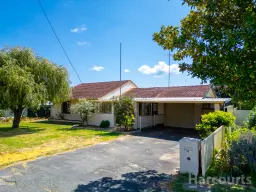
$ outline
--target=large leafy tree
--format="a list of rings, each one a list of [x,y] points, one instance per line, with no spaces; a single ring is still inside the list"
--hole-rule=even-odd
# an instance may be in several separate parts
[[[14,47],[12,48],[7,48],[0,50],[0,108],[5,109],[10,109],[14,112],[13,128],[18,128],[19,126],[21,115],[24,108],[31,108],[36,109],[40,107],[40,105],[44,104],[49,101],[55,103],[59,103],[67,99],[69,95],[70,90],[68,80],[68,74],[65,68],[52,63],[46,59],[38,56],[29,48]]]
[[[153,39],[166,50],[170,50],[174,52],[174,59],[181,62],[180,67],[181,71],[186,71],[194,77],[198,77],[204,82],[209,81],[217,86],[227,86],[233,94],[230,96],[239,101],[255,101],[256,95],[256,5],[255,0],[183,0],[183,3],[191,7],[189,14],[185,18],[180,21],[180,26],[163,26],[160,31],[154,34]],[[187,58],[193,59],[191,63],[184,62]]]

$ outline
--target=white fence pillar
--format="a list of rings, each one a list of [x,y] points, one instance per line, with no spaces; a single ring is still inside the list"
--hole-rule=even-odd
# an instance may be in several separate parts
[[[194,175],[198,175],[199,173],[199,169],[200,165],[199,161],[200,155],[199,157],[200,147],[200,141],[202,140],[198,139],[185,137],[179,141],[180,149],[180,172],[183,173],[190,173]]]

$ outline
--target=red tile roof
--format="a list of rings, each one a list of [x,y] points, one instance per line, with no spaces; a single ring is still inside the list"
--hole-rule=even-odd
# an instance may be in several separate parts
[[[130,96],[137,98],[152,98],[171,97],[205,97],[205,96],[208,92],[210,89],[210,85],[197,85],[195,86],[184,86],[168,87],[164,87],[144,88],[135,88],[125,93],[125,95]]]
[[[83,83],[76,86],[72,88],[72,98],[77,99],[82,98],[86,98],[97,99],[102,97],[120,87],[120,85],[124,85],[126,83],[130,81],[128,80],[124,80],[126,81],[119,81],[103,82],[87,83]]]

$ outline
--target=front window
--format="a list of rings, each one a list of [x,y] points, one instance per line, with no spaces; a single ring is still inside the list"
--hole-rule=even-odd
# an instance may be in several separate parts
[[[210,110],[214,109],[214,104],[210,103],[203,103],[202,105],[202,109],[212,109]]]
[[[108,102],[104,103],[106,102],[100,104],[100,113],[106,113],[110,114],[112,111],[112,104],[110,103],[106,103]]]
[[[65,114],[70,114],[70,110],[71,102],[69,101],[65,102],[63,102],[62,105],[62,113]]]
[[[105,102],[101,103],[95,103],[95,113],[102,113],[111,114],[112,112],[112,103],[108,102]]]
[[[139,115],[142,116],[146,116],[157,115],[158,113],[158,104],[156,103],[139,103]]]

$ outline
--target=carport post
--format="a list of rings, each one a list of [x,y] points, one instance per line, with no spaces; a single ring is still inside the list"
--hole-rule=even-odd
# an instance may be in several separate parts
[[[152,121],[153,119],[152,127],[154,127],[154,123],[153,110],[153,103],[151,101],[151,117],[153,117],[153,118]]]
[[[140,133],[142,128],[141,127],[141,116],[139,116],[140,124]]]

